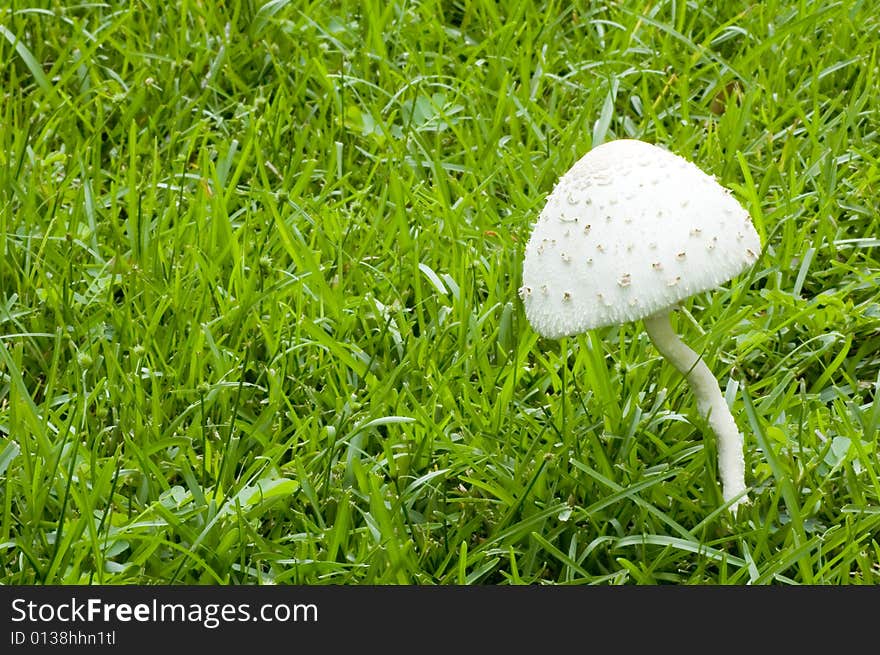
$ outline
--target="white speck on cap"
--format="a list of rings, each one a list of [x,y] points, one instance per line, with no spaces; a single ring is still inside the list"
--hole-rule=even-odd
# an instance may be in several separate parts
[[[691,295],[717,287],[753,264],[762,247],[748,213],[728,191],[697,166],[663,148],[637,140],[623,139],[605,143],[591,150],[561,177],[540,215],[526,247],[523,268],[523,287],[544,290],[542,294],[524,294],[526,316],[536,331],[544,337],[557,338],[608,325],[638,320],[670,307]],[[572,220],[589,227],[568,232]],[[558,244],[566,233],[564,252]]]

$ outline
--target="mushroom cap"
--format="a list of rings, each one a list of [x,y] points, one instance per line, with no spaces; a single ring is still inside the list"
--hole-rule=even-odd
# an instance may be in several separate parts
[[[692,163],[660,147],[637,140],[623,139],[605,143],[588,152],[560,178],[533,228],[524,256],[521,296],[528,321],[539,334],[553,339],[599,327],[634,321],[667,309],[689,296],[717,287],[754,263],[761,251],[760,240],[748,213],[725,187]]]

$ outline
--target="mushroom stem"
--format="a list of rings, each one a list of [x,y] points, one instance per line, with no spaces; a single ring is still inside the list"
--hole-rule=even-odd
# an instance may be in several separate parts
[[[729,507],[733,511],[741,504],[747,501],[744,475],[743,438],[725,401],[716,378],[698,354],[682,342],[671,326],[668,310],[645,318],[644,322],[648,335],[661,355],[686,377],[696,397],[699,412],[706,419],[717,438],[718,461],[724,502],[734,501]]]

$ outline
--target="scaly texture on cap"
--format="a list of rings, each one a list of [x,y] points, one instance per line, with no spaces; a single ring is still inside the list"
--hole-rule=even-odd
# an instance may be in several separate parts
[[[715,287],[739,274],[756,260],[762,247],[748,213],[729,192],[694,164],[662,148],[637,140],[622,139],[605,143],[591,150],[563,175],[549,197],[526,246],[520,293],[529,322],[542,337],[557,338],[599,327],[637,320],[671,307],[687,297]]]

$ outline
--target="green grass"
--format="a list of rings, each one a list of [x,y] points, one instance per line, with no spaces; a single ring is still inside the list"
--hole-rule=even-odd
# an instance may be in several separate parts
[[[314,583],[374,584],[667,583],[880,584],[880,404],[880,264],[879,23],[874,2],[775,1],[598,3],[449,1],[90,3],[68,6],[12,0],[0,14],[0,583]],[[529,229],[558,177],[593,144],[618,137],[640,137],[687,156],[732,189],[752,215],[765,249],[754,269],[716,291],[689,300],[674,323],[717,374],[745,438],[752,503],[733,518],[722,507],[713,446],[682,377],[659,357],[638,323],[555,341],[542,340],[529,328],[516,294]],[[734,91],[723,109],[717,103],[725,87]]]

